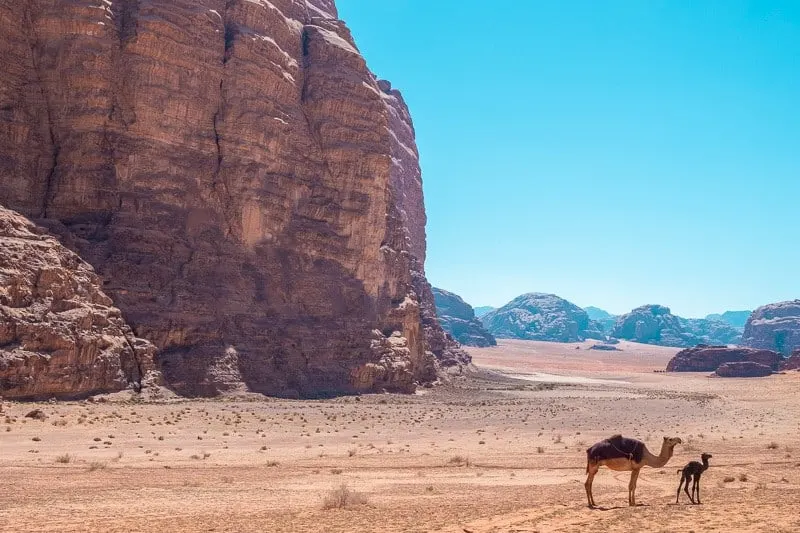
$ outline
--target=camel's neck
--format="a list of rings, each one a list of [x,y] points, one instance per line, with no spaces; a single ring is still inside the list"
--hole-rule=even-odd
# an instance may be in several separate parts
[[[707,470],[710,467],[709,462],[707,458],[703,458],[702,462],[703,466],[703,471]]]
[[[665,465],[673,455],[674,448],[663,442],[659,456],[655,456],[645,447],[643,459],[643,463],[650,467],[659,468]]]

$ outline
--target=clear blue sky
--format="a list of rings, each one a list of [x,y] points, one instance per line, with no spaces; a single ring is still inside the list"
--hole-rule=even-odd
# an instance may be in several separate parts
[[[413,114],[421,156],[428,217],[428,277],[434,285],[456,292],[473,305],[501,305],[523,292],[554,292],[582,306],[594,305],[619,314],[645,303],[663,303],[682,316],[701,316],[713,312],[744,309],[800,296],[800,2],[637,0],[618,1],[336,0],[341,16],[348,24],[371,69],[403,92]]]

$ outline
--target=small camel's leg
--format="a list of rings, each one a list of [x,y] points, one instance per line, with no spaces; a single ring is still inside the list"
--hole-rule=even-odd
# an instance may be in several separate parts
[[[592,486],[593,480],[599,469],[599,467],[595,465],[589,464],[587,468],[588,475],[585,483],[586,495],[587,493],[588,506],[591,508],[596,507],[593,499]]]
[[[679,482],[679,485],[677,490],[676,499],[676,504],[680,503],[679,502],[679,497],[682,486],[684,482],[685,477],[681,473],[681,478]]]
[[[700,497],[700,477],[702,477],[698,475],[695,480],[696,486],[696,500],[697,504],[701,504]]]
[[[687,495],[692,503],[696,503],[694,501],[694,487],[692,483],[692,494],[689,493],[689,485],[691,480],[693,479],[691,475],[687,475],[689,476],[686,476],[686,484],[685,482],[684,490]]]
[[[637,482],[638,476],[640,472],[640,468],[634,468],[631,473],[631,476],[629,484],[629,506],[636,506],[635,497],[635,493]]]

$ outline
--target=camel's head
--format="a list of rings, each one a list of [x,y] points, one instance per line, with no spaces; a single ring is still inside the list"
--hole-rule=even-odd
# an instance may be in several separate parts
[[[674,448],[677,444],[682,444],[682,440],[678,437],[674,437],[670,438],[665,436],[664,439],[664,443],[670,448]]]
[[[712,454],[707,453],[703,453],[700,458],[704,461],[706,461],[714,456],[710,455]]]

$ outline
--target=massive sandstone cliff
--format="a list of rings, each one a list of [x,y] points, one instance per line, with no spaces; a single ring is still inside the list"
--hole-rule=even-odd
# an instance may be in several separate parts
[[[330,0],[0,0],[0,203],[42,223],[96,268],[108,293],[136,331],[159,347],[158,363],[168,383],[184,394],[210,394],[243,387],[268,394],[302,396],[369,390],[412,390],[414,382],[434,380],[437,360],[451,366],[469,358],[449,342],[436,321],[432,295],[424,275],[425,219],[419,166],[410,116],[400,94],[371,74]]]

